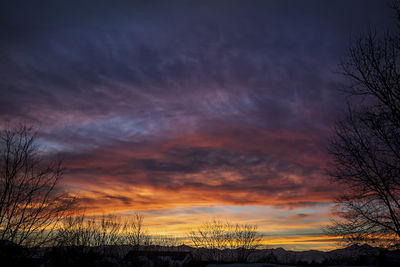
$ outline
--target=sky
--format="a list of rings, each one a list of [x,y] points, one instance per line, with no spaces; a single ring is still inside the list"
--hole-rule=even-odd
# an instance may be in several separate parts
[[[334,121],[343,115],[349,100],[340,90],[348,82],[339,73],[339,63],[345,56],[351,39],[373,27],[379,33],[392,26],[394,15],[387,0],[291,1],[108,1],[104,0],[66,1],[7,1],[0,1],[0,127],[21,122],[34,126],[39,132],[38,141],[49,155],[62,157],[66,170],[62,183],[63,189],[79,194],[81,206],[90,212],[131,214],[140,210],[151,233],[183,236],[203,222],[216,218],[240,223],[257,224],[269,247],[281,247],[298,250],[334,248],[336,240],[323,235],[320,228],[327,224],[332,215],[333,199],[340,191],[340,186],[332,184],[327,175],[330,159],[326,149]]]

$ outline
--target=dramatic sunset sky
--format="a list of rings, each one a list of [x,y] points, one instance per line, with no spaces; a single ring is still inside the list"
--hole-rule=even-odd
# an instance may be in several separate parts
[[[332,207],[332,199],[340,188],[330,183],[326,173],[329,162],[326,147],[333,122],[345,111],[347,99],[338,91],[345,79],[336,73],[340,59],[344,57],[351,36],[356,36],[372,26],[380,31],[392,25],[394,15],[385,0],[295,1],[105,1],[0,1],[0,125],[22,122],[34,125],[40,131],[39,140],[46,150],[63,158],[66,171],[62,185],[72,192],[79,193],[83,208],[98,213],[142,211],[150,232],[183,236],[199,223],[215,218],[226,219],[234,222],[257,224],[270,246],[297,249],[326,249],[335,245],[333,240],[321,234],[321,227],[328,222]]]

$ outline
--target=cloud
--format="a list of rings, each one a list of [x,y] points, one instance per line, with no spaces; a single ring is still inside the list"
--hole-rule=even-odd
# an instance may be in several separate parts
[[[382,1],[336,1],[332,2],[310,1],[305,4],[292,1],[198,1],[146,2],[120,1],[111,4],[105,0],[23,2],[15,1],[0,2],[0,126],[9,122],[24,121],[40,128],[40,144],[47,146],[50,157],[61,156],[67,169],[62,186],[80,194],[81,207],[87,210],[127,211],[134,210],[160,211],[181,208],[186,212],[193,206],[211,207],[220,205],[242,207],[266,206],[295,213],[284,217],[280,223],[297,220],[301,228],[323,219],[306,209],[310,207],[329,209],[332,197],[339,189],[331,185],[326,175],[329,160],[325,150],[331,123],[344,109],[345,98],[336,90],[343,78],[333,73],[347,46],[350,33],[362,32],[371,20],[379,29],[388,26],[389,11]]]
[[[332,82],[326,81],[334,65],[333,54],[325,60],[327,53],[340,54],[328,45],[332,38],[329,30],[319,31],[319,41],[315,40],[314,32],[307,28],[312,22],[305,20],[297,31],[290,30],[290,23],[265,16],[255,6],[238,5],[227,11],[217,4],[214,10],[207,8],[199,9],[206,19],[199,21],[188,12],[176,14],[170,9],[160,15],[160,5],[128,5],[126,9],[134,12],[131,17],[120,16],[125,10],[121,7],[112,7],[108,16],[102,17],[104,3],[92,8],[98,10],[89,19],[83,15],[90,4],[77,6],[72,3],[62,8],[51,5],[31,8],[40,14],[48,15],[50,20],[40,19],[36,12],[24,18],[4,16],[7,24],[16,28],[12,35],[23,35],[31,31],[26,40],[7,38],[2,42],[6,52],[0,66],[3,74],[2,89],[8,103],[20,103],[1,114],[3,118],[23,117],[46,125],[72,125],[119,117],[127,117],[149,121],[162,121],[185,117],[200,119],[215,118],[234,121],[239,120],[265,126],[265,118],[269,118],[268,126],[304,127],[308,125],[309,116],[324,118],[332,113],[334,91]],[[281,10],[282,6],[266,5],[261,9],[272,13],[268,8]],[[254,19],[241,12],[239,6],[254,14]],[[193,10],[192,6],[178,5],[179,9]],[[135,14],[137,8],[149,16]],[[308,49],[315,46],[320,47],[312,52]],[[233,18],[226,17],[231,11]],[[187,18],[189,23],[182,24]],[[165,18],[169,23],[162,23]]]
[[[64,182],[71,186],[77,186],[84,191],[94,188],[98,191],[106,189],[107,195],[126,196],[133,200],[124,209],[164,207],[212,203],[231,205],[275,205],[276,207],[295,208],[329,202],[336,190],[329,183],[325,173],[327,156],[322,149],[307,141],[310,137],[304,135],[268,133],[261,129],[258,133],[254,128],[249,133],[249,137],[245,138],[246,131],[241,128],[236,130],[200,134],[178,138],[154,139],[147,142],[116,142],[80,152],[63,153],[67,170]],[[90,196],[95,199],[108,199],[102,195],[91,191]],[[318,154],[318,161],[314,158]]]

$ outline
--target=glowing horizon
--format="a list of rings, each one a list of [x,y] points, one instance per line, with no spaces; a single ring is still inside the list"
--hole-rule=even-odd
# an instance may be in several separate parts
[[[92,214],[142,212],[150,232],[182,236],[202,222],[218,217],[237,223],[256,224],[265,237],[264,244],[298,250],[319,248],[324,250],[336,247],[336,240],[324,235],[321,229],[333,215],[333,199],[343,189],[330,182],[327,172],[331,162],[326,149],[333,122],[342,115],[348,101],[338,89],[346,81],[334,72],[347,49],[349,36],[363,32],[370,22],[378,28],[386,29],[392,13],[384,1],[376,0],[287,2],[283,1],[173,1],[130,1],[112,4],[107,0],[53,1],[0,4],[0,28],[2,32],[0,43],[0,128],[20,121],[38,129],[38,142],[47,158],[63,158],[65,170],[61,188],[80,197],[80,208]]]

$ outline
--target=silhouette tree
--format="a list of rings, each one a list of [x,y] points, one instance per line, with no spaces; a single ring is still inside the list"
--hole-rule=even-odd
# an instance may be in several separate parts
[[[349,79],[349,86],[347,92],[354,100],[344,119],[336,123],[334,130],[335,134],[330,143],[329,151],[333,158],[333,165],[330,172],[332,179],[343,186],[343,193],[337,200],[337,209],[340,219],[334,220],[332,225],[327,228],[328,233],[341,236],[345,242],[360,243],[369,243],[382,246],[399,246],[400,234],[400,72],[400,36],[398,31],[379,35],[376,31],[370,30],[367,34],[360,37],[352,42],[347,56],[341,65],[342,74]],[[395,1],[392,6],[399,16],[399,1]]]
[[[89,252],[92,247],[104,247],[103,255],[112,253],[112,246],[125,245],[135,246],[137,250],[141,246],[150,245],[151,242],[150,237],[144,229],[143,215],[136,213],[134,215],[128,216],[123,216],[114,214],[102,215],[101,216],[97,215],[90,216],[83,214],[68,217],[62,220],[57,230],[57,246],[62,247],[85,247]]]
[[[134,215],[130,216],[126,222],[125,221],[124,232],[127,244],[132,245],[138,247],[145,245],[150,245],[151,241],[150,236],[149,236],[144,228],[144,219],[143,215],[139,213],[135,213]]]
[[[189,233],[189,237],[195,247],[209,249],[202,252],[206,253],[207,260],[213,260],[220,261],[224,258],[224,254],[222,250],[229,249],[236,251],[231,256],[231,261],[233,256],[238,261],[245,262],[253,251],[255,249],[260,245],[261,236],[257,230],[257,225],[247,225],[235,224],[228,222],[224,222],[220,220],[211,220],[213,221],[206,222],[201,225],[195,230]]]
[[[110,213],[109,215],[91,216],[82,215],[69,217],[64,219],[57,230],[57,245],[62,246],[76,246],[85,247],[108,246],[120,245],[124,243],[123,234],[126,226],[122,221],[121,217]]]
[[[0,130],[0,240],[7,240],[20,245],[35,246],[42,245],[50,241],[54,238],[54,229],[57,223],[68,211],[74,202],[74,198],[63,192],[61,192],[57,186],[63,174],[63,169],[60,161],[52,161],[46,160],[41,150],[36,141],[36,135],[32,129],[26,126],[21,126],[17,127]]]

